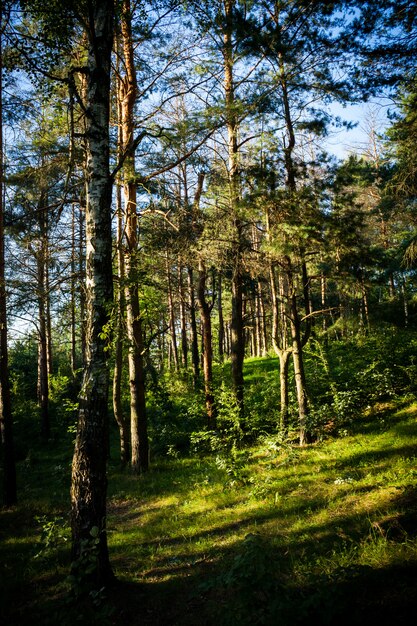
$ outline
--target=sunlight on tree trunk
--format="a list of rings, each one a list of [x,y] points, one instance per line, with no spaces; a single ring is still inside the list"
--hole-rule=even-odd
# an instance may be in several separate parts
[[[108,330],[112,293],[111,179],[109,169],[109,112],[110,90],[110,60],[113,36],[113,0],[104,0],[97,3],[89,2],[86,108],[87,187],[86,210],[86,286],[87,326],[86,339],[87,345],[85,366],[79,406],[79,419],[72,468],[71,502],[72,552],[73,568],[76,573],[92,579],[100,587],[112,578],[107,545],[106,522],[106,502],[107,484],[106,465],[108,450],[108,400],[109,376],[107,347],[109,342]],[[85,548],[98,538],[95,567],[93,574],[85,572]]]

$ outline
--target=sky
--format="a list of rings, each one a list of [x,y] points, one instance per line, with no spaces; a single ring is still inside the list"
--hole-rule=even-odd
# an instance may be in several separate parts
[[[370,137],[373,128],[377,135],[382,135],[390,123],[387,114],[396,108],[391,98],[382,98],[365,103],[348,105],[344,107],[338,104],[331,105],[331,109],[332,113],[349,122],[356,123],[355,127],[349,130],[343,128],[337,129],[328,137],[327,144],[327,149],[338,158],[343,159],[347,158],[352,152],[362,154],[368,150],[371,142]]]

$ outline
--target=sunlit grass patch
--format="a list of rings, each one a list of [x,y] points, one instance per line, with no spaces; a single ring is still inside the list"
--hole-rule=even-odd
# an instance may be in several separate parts
[[[378,606],[378,592],[400,598],[407,587],[408,568],[417,568],[417,453],[416,402],[412,409],[391,407],[384,409],[384,423],[367,415],[365,432],[352,433],[340,439],[328,439],[303,448],[277,435],[266,435],[251,447],[243,447],[228,457],[226,453],[154,460],[147,475],[135,477],[112,461],[109,470],[108,533],[111,561],[122,588],[120,599],[115,591],[113,600],[119,616],[115,624],[123,623],[123,609],[122,597],[125,592],[132,607],[148,605],[149,621],[143,624],[163,623],[163,616],[170,616],[171,623],[188,626],[197,614],[203,624],[234,624],[235,615],[243,613],[255,624],[258,608],[266,623],[291,625],[328,613],[329,623],[339,623],[346,609],[345,598],[354,592],[360,599],[358,608]],[[61,455],[32,456],[32,466],[24,466],[19,479],[26,485],[22,502],[14,509],[0,511],[1,571],[11,598],[20,598],[19,584],[24,590],[24,606],[46,615],[45,595],[58,605],[69,588],[65,580],[69,569],[68,452]],[[359,591],[373,581],[369,597]],[[157,614],[162,621],[152,621]],[[183,609],[192,606],[194,613]]]

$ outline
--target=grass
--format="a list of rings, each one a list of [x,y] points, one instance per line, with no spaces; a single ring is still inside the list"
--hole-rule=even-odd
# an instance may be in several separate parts
[[[155,460],[149,473],[138,479],[120,471],[116,463],[110,462],[108,519],[110,556],[118,582],[105,599],[99,593],[92,606],[74,605],[68,599],[69,542],[68,509],[70,442],[61,440],[30,453],[19,462],[20,505],[0,511],[1,622],[19,625],[80,623],[161,625],[284,624],[409,624],[408,613],[417,608],[417,484],[417,403],[410,403],[400,407],[388,403],[377,405],[356,421],[354,434],[301,448],[271,436],[227,459],[206,456]]]

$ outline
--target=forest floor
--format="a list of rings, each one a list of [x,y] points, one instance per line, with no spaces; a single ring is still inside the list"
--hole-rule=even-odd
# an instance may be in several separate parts
[[[19,463],[19,505],[0,511],[0,623],[22,626],[30,624],[88,624],[196,626],[258,624],[290,626],[300,624],[408,624],[417,607],[417,403],[378,403],[358,419],[350,433],[302,448],[267,435],[256,446],[210,455],[155,460],[149,474],[136,478],[120,471],[115,462],[110,464],[108,522],[110,555],[117,581],[111,589],[90,594],[89,602],[70,599],[68,578],[69,562],[68,494],[71,447],[60,442],[29,451]]]

